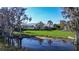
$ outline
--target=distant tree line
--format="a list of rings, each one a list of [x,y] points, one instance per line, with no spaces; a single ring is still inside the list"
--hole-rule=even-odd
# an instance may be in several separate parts
[[[61,25],[59,24],[52,24],[54,23],[50,20],[48,20],[47,24],[46,24],[41,21],[37,23],[30,26],[28,26],[28,27],[32,27],[31,28],[27,28],[27,27],[27,26],[22,30],[61,30]],[[64,26],[63,25],[63,27],[64,27]]]

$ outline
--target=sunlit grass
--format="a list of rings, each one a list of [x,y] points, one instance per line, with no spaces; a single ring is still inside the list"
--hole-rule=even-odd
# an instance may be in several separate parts
[[[27,30],[22,32],[21,33],[21,34],[34,36],[40,36],[45,37],[58,38],[68,38],[68,36],[74,37],[75,35],[75,33],[73,32],[64,31],[56,30],[50,30],[52,31],[45,30],[41,31],[43,30],[35,30],[37,31],[33,30]],[[19,32],[15,32],[15,34],[19,35],[20,33]]]

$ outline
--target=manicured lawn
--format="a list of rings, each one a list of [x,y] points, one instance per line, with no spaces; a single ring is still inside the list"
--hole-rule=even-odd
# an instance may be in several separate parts
[[[35,30],[37,31],[33,30],[25,30],[27,31],[23,31],[21,34],[27,35],[36,36],[48,37],[55,38],[68,38],[68,36],[74,37],[75,33],[73,32],[63,31],[57,30],[53,30],[49,31],[45,30],[41,31],[42,30]],[[14,33],[18,35],[21,33],[17,33],[18,32]]]

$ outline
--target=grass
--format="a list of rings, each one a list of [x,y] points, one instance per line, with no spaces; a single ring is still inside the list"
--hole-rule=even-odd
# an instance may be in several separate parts
[[[68,36],[74,37],[75,35],[75,33],[73,32],[64,31],[56,30],[50,30],[52,31],[44,30],[35,30],[37,31],[33,30],[28,30],[21,32],[21,34],[25,34],[24,35],[37,36],[47,37],[56,38],[68,38]],[[17,35],[19,35],[20,33],[17,32],[14,33]]]

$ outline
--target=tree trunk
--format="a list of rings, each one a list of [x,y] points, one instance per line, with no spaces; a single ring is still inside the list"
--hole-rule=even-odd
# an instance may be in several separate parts
[[[4,33],[2,31],[2,36],[4,36]]]
[[[79,31],[77,31],[76,34],[77,45],[79,45]]]
[[[20,38],[20,40],[19,45],[21,49],[22,47],[22,38]]]
[[[7,42],[9,47],[10,45],[10,39],[9,36],[7,41],[9,42]]]
[[[12,46],[14,46],[14,39],[12,37]]]
[[[22,44],[21,32],[21,26],[19,27],[20,29],[20,34],[19,38],[20,36],[19,41],[19,48],[21,48]]]
[[[79,31],[76,31],[76,40],[77,46],[77,50],[79,50]]]

